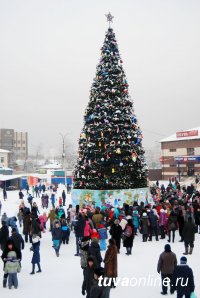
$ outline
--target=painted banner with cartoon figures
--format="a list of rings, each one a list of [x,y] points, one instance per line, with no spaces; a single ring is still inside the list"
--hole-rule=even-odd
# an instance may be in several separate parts
[[[128,204],[129,205],[133,204],[134,201],[137,201],[140,205],[140,202],[144,202],[146,204],[150,203],[152,204],[153,203],[153,199],[151,195],[150,190],[149,188],[140,188],[136,189],[131,189],[109,190],[99,190],[77,189],[73,189],[72,192],[72,202],[73,206],[80,205],[81,208],[83,204],[92,206],[96,207],[99,206],[99,207],[104,206],[111,207],[109,206],[116,207],[122,207],[124,203]]]

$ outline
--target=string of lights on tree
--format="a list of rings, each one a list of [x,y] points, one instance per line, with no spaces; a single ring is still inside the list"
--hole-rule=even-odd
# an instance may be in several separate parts
[[[110,13],[106,16],[109,23],[109,27],[101,50],[101,56],[90,92],[90,99],[84,115],[84,126],[80,136],[79,143],[78,158],[74,173],[74,189],[96,189],[100,190],[113,189],[127,189],[138,188],[147,186],[147,167],[145,161],[142,143],[143,136],[133,109],[133,103],[129,96],[128,89],[129,86],[123,68],[123,62],[120,56],[117,43],[114,32],[110,25],[112,22],[113,17]]]

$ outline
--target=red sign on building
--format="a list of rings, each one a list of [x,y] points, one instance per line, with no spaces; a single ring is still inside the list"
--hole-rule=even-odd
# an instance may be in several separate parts
[[[177,138],[188,137],[198,136],[198,130],[194,130],[190,131],[185,131],[177,132],[176,135]]]

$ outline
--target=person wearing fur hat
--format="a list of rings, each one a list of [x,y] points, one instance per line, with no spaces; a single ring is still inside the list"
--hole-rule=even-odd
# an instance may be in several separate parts
[[[100,247],[98,241],[99,243],[99,239],[95,238],[92,238],[91,241],[91,243],[88,250],[88,256],[92,256],[94,260],[95,264],[95,268],[99,268],[101,266],[102,258],[100,250]]]
[[[32,272],[30,273],[31,275],[35,274],[35,266],[37,263],[38,269],[37,273],[40,273],[41,272],[40,259],[40,237],[37,235],[33,235],[32,240],[32,247],[30,249],[33,253],[32,262],[31,260],[32,266]]]
[[[20,263],[18,259],[17,260],[17,255],[15,251],[10,251],[7,256],[6,263],[4,269],[4,273],[7,274],[8,274],[8,285],[9,289],[11,289],[13,285],[16,290],[18,287],[18,282],[17,273],[19,273],[21,269]]]
[[[105,267],[105,276],[111,278],[116,278],[118,275],[118,267],[117,256],[118,252],[116,244],[114,239],[109,239],[109,245],[105,255],[104,261]],[[114,287],[113,282],[112,283],[111,287]]]
[[[146,242],[147,241],[149,229],[150,223],[146,212],[143,212],[142,216],[140,220],[140,229],[143,236],[143,242]]]
[[[183,298],[181,297],[190,298],[195,289],[194,278],[192,269],[187,265],[187,258],[184,256],[180,258],[180,265],[177,265],[174,271],[173,280],[173,284],[175,285],[175,289],[177,292],[177,298]]]
[[[86,298],[92,298],[94,297],[90,295],[90,291],[92,286],[94,273],[95,265],[94,259],[91,255],[87,260],[87,266],[84,271],[84,278],[82,286],[82,295],[85,295],[86,293]]]
[[[13,241],[12,240],[8,240],[5,247],[1,257],[3,262],[4,262],[4,269],[5,267],[9,252],[14,251],[16,254],[17,258],[19,261],[20,262],[22,258],[22,256],[21,251],[17,250],[15,246]],[[6,288],[7,283],[8,273],[4,272],[3,281],[3,287]]]
[[[122,233],[123,231],[121,225],[120,227],[120,223],[119,219],[115,219],[115,220],[113,224],[110,229],[110,232],[111,238],[115,240],[118,251],[118,253],[120,253],[121,239]]]
[[[172,294],[174,293],[174,289],[172,279],[175,267],[176,267],[177,263],[177,259],[175,253],[174,254],[171,250],[171,246],[168,244],[166,244],[164,248],[164,252],[160,255],[158,262],[157,268],[157,272],[160,274],[161,272],[162,284],[162,290],[161,294],[164,295],[168,294],[167,293],[167,287],[164,281],[167,277],[170,281],[170,293]]]

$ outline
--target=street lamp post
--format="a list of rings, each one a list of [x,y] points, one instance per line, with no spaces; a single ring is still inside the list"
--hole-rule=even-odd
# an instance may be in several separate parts
[[[58,134],[61,136],[62,140],[62,165],[64,172],[64,185],[66,185],[66,176],[65,161],[65,139],[67,135],[67,134],[64,135],[61,133]]]

